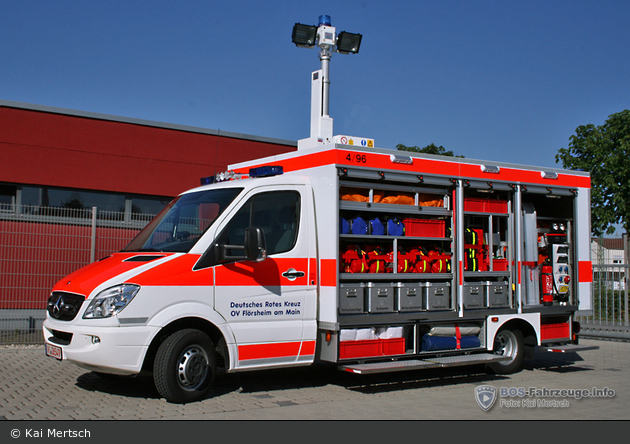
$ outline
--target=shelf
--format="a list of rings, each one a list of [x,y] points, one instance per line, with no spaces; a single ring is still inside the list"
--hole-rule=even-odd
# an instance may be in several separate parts
[[[446,280],[450,281],[453,277],[452,273],[340,273],[340,281],[363,281],[365,282],[379,280],[393,281],[410,280]]]
[[[430,207],[410,205],[391,204],[371,203],[367,202],[339,201],[339,209],[342,210],[365,212],[396,213],[397,214],[429,216],[439,216],[448,217],[452,216],[452,211],[441,207]]]
[[[503,217],[507,217],[510,215],[507,213],[485,212],[484,212],[483,212],[464,211],[464,215],[469,216],[494,216]]]
[[[435,187],[418,184],[419,185],[401,185],[388,183],[386,184],[374,182],[370,182],[368,183],[341,179],[339,183],[340,188],[362,189],[369,190],[371,189],[378,190],[397,191],[407,193],[418,193],[440,195],[445,195],[449,193],[449,188],[442,186]]]
[[[351,240],[360,240],[364,241],[377,240],[392,240],[396,239],[399,241],[403,240],[416,241],[443,242],[453,242],[453,238],[429,237],[403,236],[375,235],[363,235],[343,234],[339,234],[340,239]]]
[[[509,277],[511,272],[507,271],[465,271],[464,274],[464,278],[483,277]]]

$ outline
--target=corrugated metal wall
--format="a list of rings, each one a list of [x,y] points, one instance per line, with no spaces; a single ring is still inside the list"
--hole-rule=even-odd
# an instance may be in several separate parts
[[[0,343],[42,343],[41,324],[45,316],[46,303],[52,288],[60,279],[78,269],[125,247],[133,238],[155,215],[100,212],[95,208],[80,209],[22,206],[12,206],[11,210],[0,210]]]

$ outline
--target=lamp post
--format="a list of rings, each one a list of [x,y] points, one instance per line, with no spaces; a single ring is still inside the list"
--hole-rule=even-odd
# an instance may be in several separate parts
[[[317,26],[295,23],[292,34],[292,41],[296,46],[309,48],[316,46],[320,47],[319,56],[321,64],[321,69],[312,73],[311,114],[311,138],[298,141],[298,149],[330,142],[333,136],[332,125],[332,119],[329,115],[329,92],[330,86],[329,69],[331,56],[333,51],[343,54],[355,54],[359,52],[362,35],[343,31],[337,35],[336,30],[331,24],[330,16],[321,15]]]

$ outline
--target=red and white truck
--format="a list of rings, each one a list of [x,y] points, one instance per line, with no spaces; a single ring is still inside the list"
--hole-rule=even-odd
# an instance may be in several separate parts
[[[52,290],[43,329],[47,355],[102,374],[131,375],[150,372],[160,394],[173,403],[203,399],[219,367],[234,372],[329,363],[351,373],[368,373],[482,364],[498,374],[519,371],[525,356],[537,347],[558,351],[578,350],[576,312],[592,311],[592,265],[590,257],[590,179],[588,173],[405,152],[374,148],[372,139],[331,135],[331,119],[315,105],[311,139],[301,140],[295,152],[233,165],[213,182],[177,196],[123,251],[86,266],[59,281]],[[314,98],[322,89],[321,70],[312,75]]]
[[[202,398],[220,365],[230,372],[331,362],[350,372],[362,373],[486,363],[497,373],[517,372],[527,351],[538,345],[562,350],[577,347],[575,312],[591,310],[592,267],[590,257],[590,181],[587,173],[546,169],[359,147],[362,140],[347,139],[356,145],[333,143],[234,166],[224,181],[202,186],[181,194],[123,250],[63,278],[53,289],[44,326],[47,354],[97,372],[130,375],[150,370],[160,393],[170,401],[185,402]]]

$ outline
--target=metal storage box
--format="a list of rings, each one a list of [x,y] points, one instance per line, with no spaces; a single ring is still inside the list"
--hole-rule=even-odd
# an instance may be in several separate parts
[[[463,304],[465,309],[474,309],[483,308],[485,303],[486,296],[486,292],[485,290],[486,284],[482,282],[474,282],[472,283],[465,283],[464,286]]]
[[[425,297],[425,301],[424,305],[427,310],[449,310],[451,306],[450,283],[432,283],[430,282],[425,284],[426,288],[424,293]]]
[[[340,285],[339,304],[339,314],[351,314],[364,313],[366,308],[365,299],[365,291],[363,283],[347,283]]]
[[[509,307],[509,303],[508,284],[504,282],[487,282],[486,289],[486,302],[488,308]]]
[[[424,292],[427,287],[419,283],[402,283],[400,282],[396,284],[396,307],[399,312],[420,311],[424,309]]]
[[[394,288],[391,283],[374,283],[370,282],[366,284],[367,292],[368,311],[372,313],[394,312]]]

